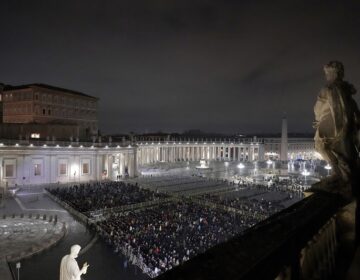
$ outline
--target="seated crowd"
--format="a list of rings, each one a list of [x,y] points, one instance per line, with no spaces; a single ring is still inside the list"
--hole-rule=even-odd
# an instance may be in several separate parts
[[[166,195],[159,193],[155,193],[151,190],[139,188],[138,184],[131,184],[123,182],[117,182],[108,181],[102,182],[85,183],[68,187],[60,187],[52,189],[47,189],[50,193],[54,195],[71,206],[76,210],[83,213],[102,209],[106,209],[121,206],[139,203],[165,197]]]
[[[252,215],[258,219],[262,220],[286,208],[290,205],[302,199],[304,195],[296,189],[288,189],[285,185],[277,184],[269,187],[259,184],[249,184],[244,188],[220,195],[216,194],[205,194],[200,197],[204,199],[223,206],[234,208],[241,211],[241,213],[247,213],[247,215]]]
[[[258,222],[249,216],[236,214],[215,208],[204,207],[198,204],[191,202],[181,201],[183,202],[174,202],[157,206],[140,212],[129,212],[120,216],[113,214],[108,220],[97,223],[97,230],[107,241],[115,246],[116,251],[120,251],[129,257],[133,264],[137,265],[146,273],[150,276],[154,277],[165,271],[186,261],[190,258],[223,241],[243,231]]]

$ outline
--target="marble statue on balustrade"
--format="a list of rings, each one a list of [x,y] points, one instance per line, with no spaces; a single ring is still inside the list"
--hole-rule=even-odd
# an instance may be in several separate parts
[[[90,266],[85,262],[81,270],[79,267],[75,259],[77,258],[81,248],[79,245],[74,245],[71,247],[70,254],[66,255],[62,258],[60,268],[60,280],[80,280],[82,274],[86,274],[87,272],[87,268]]]
[[[321,89],[314,107],[315,118],[314,127],[316,129],[315,138],[315,148],[321,155],[331,166],[333,171],[333,175],[313,185],[312,190],[326,191],[341,194],[346,197],[350,197],[357,190],[352,189],[358,180],[359,164],[359,142],[358,138],[360,114],[357,104],[353,97],[356,91],[353,85],[343,80],[344,76],[344,67],[342,63],[337,61],[332,61],[324,66],[326,85]]]

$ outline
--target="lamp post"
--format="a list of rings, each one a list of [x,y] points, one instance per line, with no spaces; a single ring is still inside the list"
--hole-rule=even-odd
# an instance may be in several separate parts
[[[332,168],[328,163],[324,168],[326,169],[328,174],[327,173],[328,177],[330,175],[330,171]]]
[[[21,267],[21,263],[19,262],[16,263],[17,275],[17,280],[20,280],[19,273],[19,271]]]

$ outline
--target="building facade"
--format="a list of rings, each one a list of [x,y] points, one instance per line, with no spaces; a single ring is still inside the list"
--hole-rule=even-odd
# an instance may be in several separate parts
[[[281,138],[259,138],[223,139],[215,138],[189,139],[173,139],[169,135],[131,136],[128,142],[123,136],[121,143],[113,143],[110,136],[108,143],[95,142],[96,137],[89,141],[89,136],[97,135],[98,129],[97,110],[98,98],[74,91],[42,84],[34,84],[19,86],[5,86],[0,83],[0,108],[2,112],[2,122],[0,129],[0,181],[1,187],[39,184],[83,182],[93,180],[116,180],[120,178],[137,176],[138,166],[160,162],[194,161],[207,160],[250,162],[270,159],[283,161],[299,159],[308,159],[314,157],[314,141],[310,138],[288,138],[286,118],[283,121]],[[82,137],[87,139],[83,142],[79,141]]]
[[[42,84],[31,84],[20,86],[7,86],[3,88],[0,99],[2,104],[2,123],[15,124],[40,124],[61,125],[75,126],[77,129],[74,135],[65,135],[67,136],[78,137],[82,138],[88,136],[97,135],[98,131],[98,119],[97,114],[98,98],[82,93],[70,90]],[[24,125],[23,128],[30,138],[39,138],[52,137],[55,135],[41,135],[41,133],[33,130],[33,128],[27,129],[28,126]],[[60,137],[62,133],[57,133]]]
[[[137,160],[139,164],[148,164],[158,162],[194,161],[198,161],[202,159],[207,160],[241,161],[260,161],[264,160],[264,154],[263,145],[258,142],[226,142],[216,141],[208,143],[209,142],[193,141],[169,141],[165,142],[139,142],[138,145]]]
[[[2,187],[58,183],[72,183],[89,181],[94,180],[116,180],[120,177],[135,177],[137,172],[136,151],[136,147],[132,146],[123,147],[119,146],[110,147],[106,145],[96,146],[89,144],[87,146],[79,144],[68,145],[68,143],[54,144],[31,144],[29,143],[21,144],[15,143],[0,143],[0,159],[1,163],[0,174],[0,183]]]
[[[212,142],[188,141],[139,142],[131,144],[130,142],[114,143],[66,142],[48,141],[44,142],[36,141],[8,141],[0,144],[0,186],[6,186],[59,183],[83,182],[93,180],[115,180],[126,177],[136,177],[138,166],[160,162],[195,161],[208,160],[248,162],[255,161],[263,161],[269,159],[280,160],[281,138],[264,138],[257,141],[229,142],[216,141]],[[303,159],[309,159],[314,157],[314,140],[307,138],[288,138],[288,160]]]
[[[295,138],[289,137],[287,140],[287,160],[305,159],[313,159],[315,156],[315,144],[313,138]],[[264,158],[266,159],[281,160],[281,149],[282,143],[281,138],[277,138],[263,138],[264,150]]]

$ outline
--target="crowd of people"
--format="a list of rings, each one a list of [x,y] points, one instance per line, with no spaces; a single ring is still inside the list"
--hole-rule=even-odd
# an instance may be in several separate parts
[[[285,182],[278,182],[269,187],[262,184],[243,184],[241,189],[240,189],[220,194],[205,194],[201,196],[201,198],[214,203],[239,210],[247,215],[254,217],[258,220],[261,220],[270,216],[290,206],[303,198],[303,194],[299,188],[295,186],[290,186]]]
[[[102,237],[114,246],[116,251],[126,254],[132,263],[139,266],[142,270],[150,276],[154,277],[186,261],[190,258],[221,242],[241,232],[250,226],[245,216],[232,213],[216,208],[205,207],[193,202],[187,201],[179,201],[156,206],[156,207],[137,212],[129,212],[119,215],[113,214],[107,221],[98,222],[96,227]]]
[[[151,277],[155,277],[168,270],[185,262],[196,255],[240,233],[272,215],[296,202],[302,198],[301,188],[297,188],[291,181],[277,181],[270,184],[261,184],[245,182],[238,184],[231,181],[192,177],[166,176],[162,177],[139,178],[131,183],[122,181],[114,182],[107,181],[78,184],[68,187],[48,189],[48,191],[77,210],[90,216],[89,212],[104,209],[111,209],[108,215],[103,216],[101,221],[93,220],[92,226],[106,241],[113,246],[115,251],[124,254],[131,263],[140,267],[142,271]],[[116,207],[146,202],[155,201],[153,205],[138,207],[137,211],[125,209],[113,211]],[[189,193],[194,193],[187,197],[183,197]],[[170,198],[166,201],[159,198]],[[172,196],[179,192],[180,196]]]
[[[120,181],[116,182],[110,181],[103,181],[101,182],[83,183],[74,185],[69,187],[60,187],[51,189],[47,189],[50,193],[65,202],[76,210],[83,213],[96,210],[107,209],[127,205],[134,204],[157,199],[166,197],[166,194],[156,193],[147,189],[140,188],[137,183],[133,184],[127,183]]]

